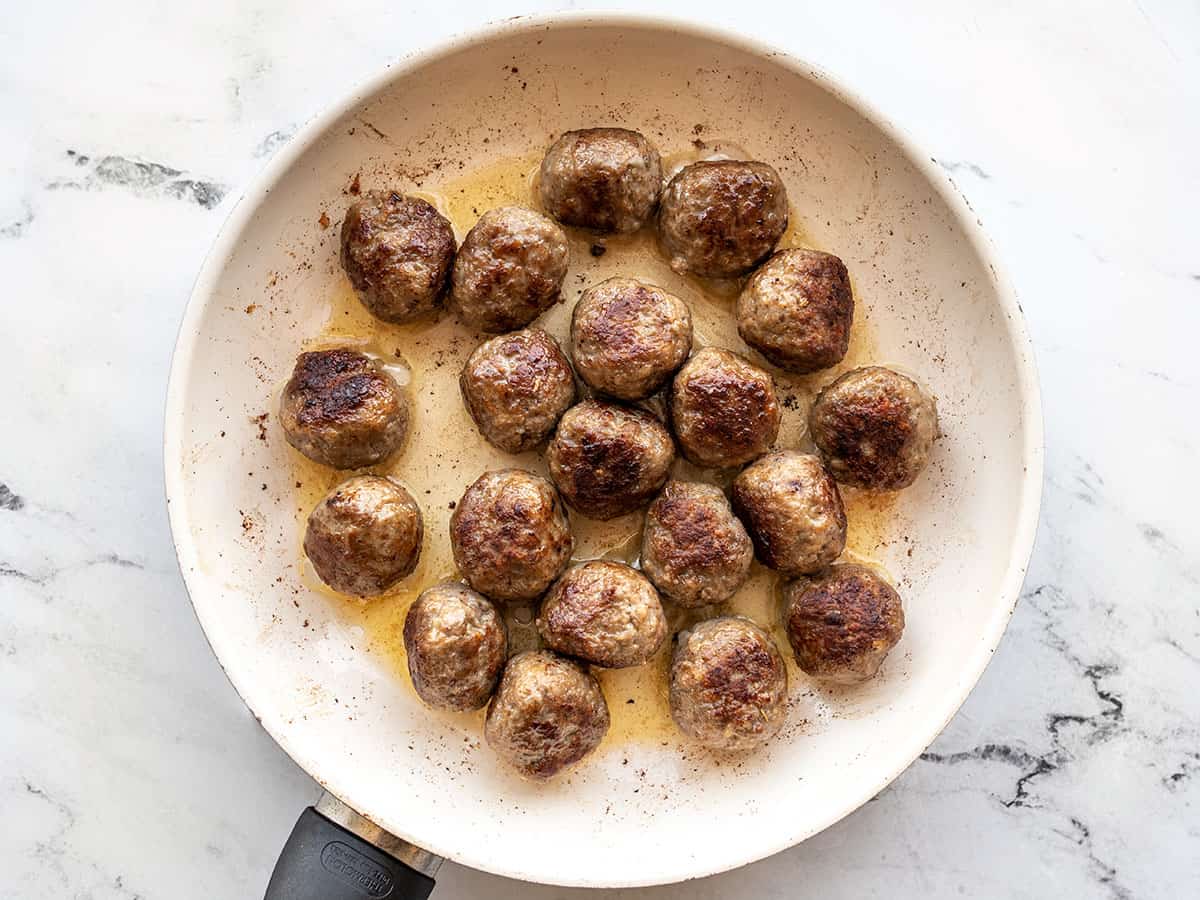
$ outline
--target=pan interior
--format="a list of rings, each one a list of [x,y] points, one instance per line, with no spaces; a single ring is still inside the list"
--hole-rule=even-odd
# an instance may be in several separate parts
[[[247,703],[295,760],[347,803],[392,832],[468,865],[533,881],[601,886],[668,882],[731,868],[796,843],[851,811],[887,784],[934,736],[965,697],[1003,631],[1031,542],[1038,434],[1027,346],[1010,297],[1000,287],[964,210],[889,134],[792,62],[671,25],[577,18],[553,25],[521,23],[398,67],[339,112],[321,120],[273,163],[239,206],[202,273],[180,337],[168,411],[167,466],[173,528],[189,590],[214,651]],[[480,717],[433,713],[418,702],[405,673],[399,635],[406,599],[423,585],[454,573],[445,535],[451,504],[484,468],[511,464],[542,470],[535,453],[511,458],[488,448],[470,426],[457,395],[457,371],[480,338],[450,320],[410,327],[380,326],[355,301],[337,262],[338,224],[355,191],[387,187],[428,197],[450,216],[460,239],[480,212],[504,202],[532,203],[531,177],[542,151],[562,130],[614,124],[643,131],[672,162],[707,154],[748,155],[774,164],[788,185],[793,223],[783,243],[835,251],[853,274],[857,308],[851,354],[839,369],[808,378],[780,378],[786,418],[780,446],[805,446],[804,418],[812,391],[847,367],[880,362],[913,373],[937,396],[943,431],[930,467],[913,488],[888,501],[848,495],[852,553],[883,565],[906,598],[907,631],[879,677],[862,689],[830,691],[792,668],[789,723],[777,739],[751,756],[720,758],[681,741],[666,718],[661,659],[647,670],[603,675],[615,726],[598,753],[570,774],[547,785],[532,785],[507,772],[482,742]],[[365,606],[321,591],[299,551],[303,517],[337,475],[308,463],[286,445],[275,421],[276,398],[300,348],[355,341],[391,365],[414,393],[414,436],[391,470],[425,510],[426,542],[421,568],[392,596]],[[697,342],[747,351],[734,330],[729,292],[671,274],[646,236],[606,240],[602,257],[589,252],[594,240],[576,232],[563,302],[538,323],[564,339],[571,307],[583,288],[618,272],[659,283],[688,300],[696,319]],[[582,556],[636,557],[638,515],[599,526],[576,518]],[[774,628],[774,578],[759,570],[732,605]]]

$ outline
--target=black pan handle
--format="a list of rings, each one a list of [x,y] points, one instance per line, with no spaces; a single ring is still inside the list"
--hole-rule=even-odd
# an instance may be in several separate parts
[[[434,876],[442,860],[380,829],[329,794],[325,794],[315,807],[308,807],[300,816],[277,861],[266,892],[265,900],[418,900],[427,900],[434,887]]]

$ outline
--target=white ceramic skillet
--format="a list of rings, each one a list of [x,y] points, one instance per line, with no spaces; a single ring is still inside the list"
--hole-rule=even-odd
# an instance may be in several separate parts
[[[1042,422],[1031,348],[1016,301],[971,210],[939,168],[865,103],[810,66],[766,47],[682,23],[627,16],[578,15],[508,22],[397,63],[303,129],[246,190],[203,265],[180,330],[168,393],[164,459],[171,525],[188,591],[214,652],[241,696],[281,746],[333,795],[293,833],[270,896],[308,897],[327,878],[349,897],[418,895],[430,888],[352,835],[328,832],[333,817],[429,873],[437,856],[528,881],[599,887],[671,882],[726,870],[789,847],[839,820],[886,786],[935,738],[978,680],[1010,618],[1034,538],[1042,473]],[[792,204],[793,227],[783,241],[837,252],[852,272],[858,308],[850,357],[834,372],[780,382],[789,407],[780,444],[803,446],[803,416],[813,389],[847,366],[879,361],[914,373],[938,398],[943,430],[932,464],[915,486],[888,502],[848,494],[852,552],[883,565],[905,596],[908,629],[878,678],[859,691],[819,689],[792,666],[790,723],[774,742],[750,756],[726,760],[695,750],[670,728],[662,703],[661,666],[604,679],[615,725],[602,748],[569,774],[544,786],[525,783],[501,766],[482,741],[479,717],[433,714],[416,700],[396,646],[405,600],[422,585],[454,573],[445,544],[448,506],[486,465],[502,465],[466,423],[457,394],[457,367],[479,338],[451,321],[406,328],[375,325],[358,307],[337,264],[337,224],[358,185],[416,191],[442,205],[461,237],[479,211],[514,199],[531,203],[529,175],[551,139],[564,130],[605,123],[640,129],[674,162],[722,151],[767,160],[782,173]],[[395,596],[362,606],[319,591],[301,558],[302,516],[337,476],[301,460],[285,443],[274,419],[278,391],[300,349],[339,340],[361,343],[400,367],[415,396],[414,437],[392,470],[426,509],[423,565]],[[575,235],[564,303],[543,320],[559,336],[581,288],[618,270],[664,284],[692,303],[699,341],[740,348],[727,302],[664,268],[648,240],[610,241],[603,257],[591,256],[587,236]],[[581,527],[581,552],[629,556],[639,523],[621,520],[607,529]],[[760,571],[733,606],[773,625],[770,575]],[[537,469],[535,455],[514,461]]]

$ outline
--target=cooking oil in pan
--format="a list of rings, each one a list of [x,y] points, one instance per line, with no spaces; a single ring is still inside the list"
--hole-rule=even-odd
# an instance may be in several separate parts
[[[380,359],[411,393],[412,417],[407,445],[387,462],[367,470],[393,477],[407,488],[422,508],[425,530],[421,560],[415,572],[381,597],[360,601],[338,595],[320,583],[307,560],[302,560],[305,585],[329,599],[344,619],[364,628],[369,652],[386,661],[394,676],[409,684],[402,632],[406,609],[422,590],[443,580],[459,578],[449,546],[449,517],[466,487],[488,468],[519,467],[546,475],[540,453],[503,454],[482,440],[459,397],[458,376],[470,352],[487,336],[467,330],[450,315],[397,327],[372,318],[344,280],[330,300],[325,326],[304,348],[350,345]],[[740,281],[711,282],[674,273],[660,253],[651,227],[632,235],[598,237],[568,229],[572,260],[559,303],[536,322],[567,347],[571,309],[582,290],[611,276],[626,275],[657,284],[685,299],[692,311],[696,346],[717,345],[747,352],[737,333],[732,307]],[[666,679],[674,641],[670,637],[651,663],[630,669],[595,671],[605,690],[613,722],[605,745],[668,741],[677,735],[669,714]],[[496,206],[514,204],[536,207],[536,173],[540,154],[502,159],[415,193],[432,203],[450,220],[460,243],[481,213]],[[602,523],[571,514],[578,560],[604,557],[636,565],[642,524],[641,512]],[[786,658],[790,656],[778,623],[778,576],[756,564],[751,578],[730,602],[701,614],[736,613],[750,617],[774,633]],[[784,415],[777,446],[811,450],[805,418],[815,392],[830,376],[797,376],[775,372]],[[850,525],[847,558],[870,561],[886,535],[891,501],[851,492],[846,497]],[[326,492],[350,474],[322,467],[289,450],[295,477],[295,508],[300,535],[308,514]],[[533,607],[516,605],[506,610],[513,653],[539,645]],[[698,159],[741,156],[733,145],[716,142],[665,156],[668,170]],[[868,324],[860,317],[853,326],[847,365],[863,364],[873,357],[874,343]],[[728,485],[729,474],[700,470],[679,459],[674,476]],[[779,247],[806,245],[794,214]],[[670,610],[674,630],[687,626],[696,614]],[[793,679],[802,677],[790,662]]]

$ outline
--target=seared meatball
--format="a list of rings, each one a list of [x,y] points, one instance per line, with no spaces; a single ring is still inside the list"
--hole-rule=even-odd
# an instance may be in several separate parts
[[[676,375],[671,392],[670,409],[675,432],[684,456],[695,465],[713,467],[735,467],[755,459],[768,451],[778,435],[781,413],[772,378],[768,373],[728,350],[709,347],[697,352]]]
[[[741,472],[733,483],[732,502],[734,510],[746,525],[759,559],[763,564],[788,576],[816,572],[833,562],[845,548],[847,521],[841,497],[834,481],[816,456],[792,451],[780,451],[765,456]]]
[[[607,520],[642,507],[654,496],[666,481],[674,458],[674,445],[667,429],[648,412],[588,399],[565,413],[548,447],[546,457],[551,477],[568,504],[585,515],[596,519]]]
[[[729,616],[703,621],[681,635],[674,653],[670,677],[669,700],[673,719],[682,732],[707,747],[729,751],[745,751],[760,745],[780,731],[786,717],[787,675],[785,664],[772,639],[765,631],[746,618]]]
[[[905,622],[901,599],[895,590],[874,571],[862,565],[844,564],[834,566],[810,579],[801,579],[788,584],[784,591],[784,622],[797,664],[809,675],[841,684],[861,683],[875,675],[889,651],[900,640]]]
[[[359,468],[379,463],[398,449],[407,434],[409,419],[408,400],[397,383],[377,361],[354,350],[341,348],[301,353],[281,397],[280,420],[287,441],[301,453],[319,463],[339,469]]]
[[[722,490],[712,485],[671,480],[648,509],[641,547],[641,569],[664,596],[683,607],[692,608],[723,602],[732,596],[747,579],[753,558],[753,546],[742,523],[734,515]]]
[[[408,668],[416,692],[428,705],[449,710],[464,711],[482,708],[492,695],[507,658],[507,632],[502,618],[489,600],[462,584],[449,582],[426,589],[410,607],[406,616],[403,632]]]
[[[675,271],[707,277],[726,278],[741,275],[751,270],[770,253],[786,229],[789,220],[786,190],[777,172],[770,166],[760,162],[726,161],[699,161],[683,168],[669,182],[663,193],[659,217],[659,235],[670,265]]]
[[[506,666],[498,689],[488,709],[485,725],[485,739],[497,754],[525,776],[541,780],[548,779],[593,751],[600,743],[608,729],[610,721],[607,705],[599,683],[580,664],[547,650],[522,652],[511,659]]]
[[[562,415],[574,402],[576,394],[574,375],[570,364],[553,337],[539,329],[528,329],[492,338],[479,346],[468,359],[460,376],[460,387],[468,411],[486,439],[501,450],[517,453],[532,449],[546,440]]]
[[[455,251],[456,243],[451,224],[426,201],[392,192],[371,191],[365,194],[347,209],[341,231],[341,263],[364,306],[377,318],[392,323],[404,322],[436,308],[446,285]]]
[[[559,222],[603,232],[631,232],[641,227],[655,211],[662,187],[661,159],[657,151],[639,132],[616,128],[593,128],[564,133],[547,151],[540,168],[540,194],[544,209]]]
[[[842,483],[877,491],[893,491],[909,486],[926,466],[939,428],[935,402],[912,380],[894,371],[880,367],[866,367],[847,372],[823,389],[810,410],[809,425],[812,438],[835,479]]]
[[[423,529],[422,512],[408,491],[387,477],[360,474],[334,487],[318,504],[309,516],[303,544],[305,552],[321,580],[336,591],[361,597],[374,596],[383,593],[415,569],[421,552]]]
[[[738,332],[743,339],[775,365],[792,372],[807,373],[832,366],[841,361],[848,349],[854,303],[846,267],[837,256],[812,250],[790,249],[777,252],[750,278],[738,298],[736,310]]]
[[[522,470],[508,469],[484,473],[470,486],[456,506],[450,522],[451,546],[456,563],[473,589],[495,600],[510,602],[531,600],[539,597],[562,572],[569,561],[574,542],[565,510],[554,487],[544,478]]]
[[[561,228],[551,220],[531,210],[516,206],[494,209],[485,213],[467,235],[455,260],[452,272],[450,305],[469,326],[487,332],[498,333],[522,328],[559,300],[560,290],[569,263],[569,251],[566,237]]]
[[[690,310],[682,300],[660,288],[630,278],[614,277],[590,288],[580,297],[573,312],[571,331],[575,364],[581,378],[596,391],[627,401],[640,400],[656,392],[685,361],[692,346],[692,323]]]
[[[537,624],[542,637],[552,649],[606,668],[619,668],[644,664],[659,650],[667,634],[667,623],[658,593],[645,576],[628,566],[617,562],[594,560],[570,568],[558,581],[543,601]]]

